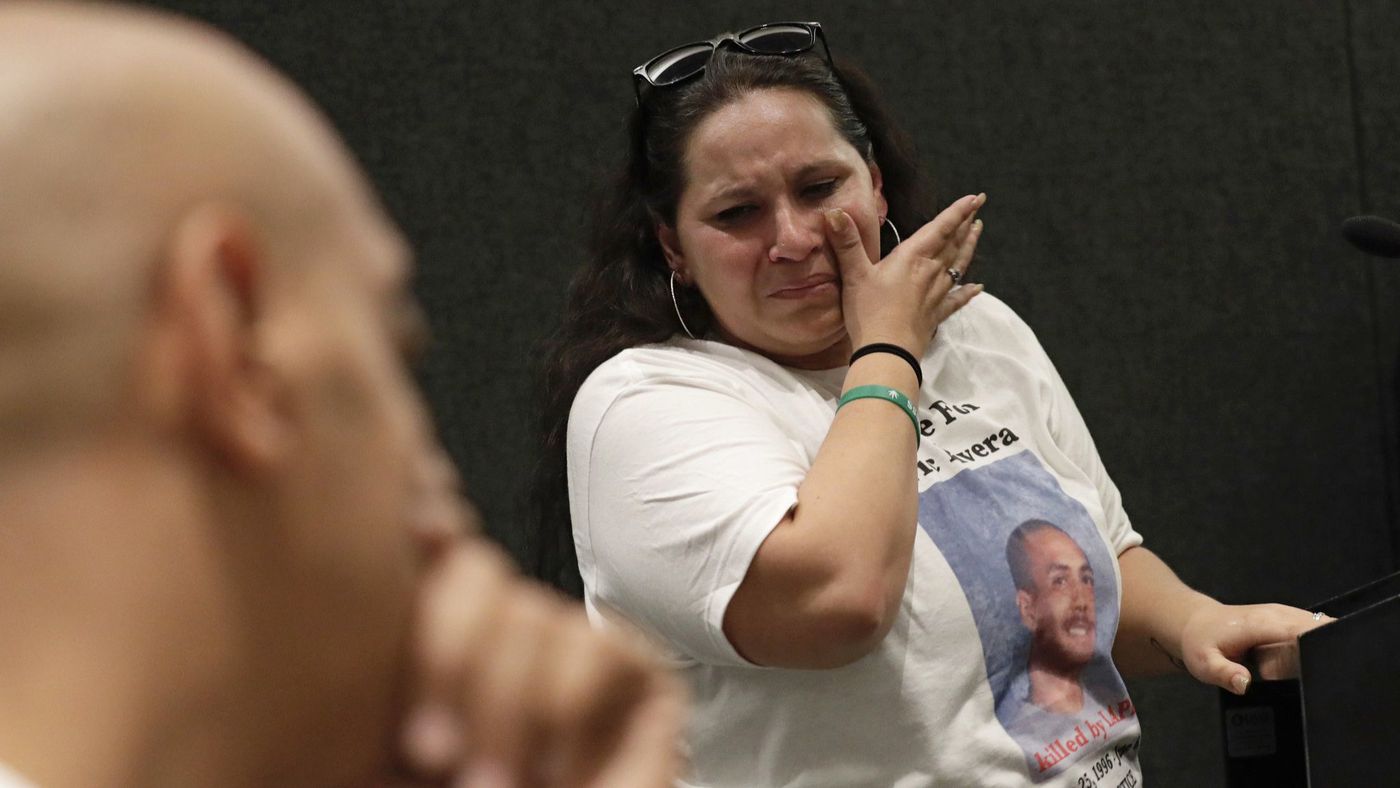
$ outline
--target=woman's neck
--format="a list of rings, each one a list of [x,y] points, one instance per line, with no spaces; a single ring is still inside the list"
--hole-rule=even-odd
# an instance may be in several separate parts
[[[761,355],[782,366],[804,370],[821,370],[837,368],[848,365],[853,348],[848,335],[843,331],[835,341],[825,348],[814,353],[797,355],[788,355],[763,349],[741,340],[716,326],[712,336],[719,341]]]

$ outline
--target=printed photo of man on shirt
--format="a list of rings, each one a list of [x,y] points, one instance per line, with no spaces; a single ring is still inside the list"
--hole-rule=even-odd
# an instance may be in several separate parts
[[[1017,527],[1007,539],[1006,556],[1016,591],[1016,601],[1022,623],[1032,636],[1026,670],[1029,681],[1029,702],[1044,711],[1066,715],[1079,713],[1084,704],[1084,690],[1080,676],[1094,656],[1096,631],[1094,571],[1083,551],[1065,531],[1043,520],[1030,520]]]

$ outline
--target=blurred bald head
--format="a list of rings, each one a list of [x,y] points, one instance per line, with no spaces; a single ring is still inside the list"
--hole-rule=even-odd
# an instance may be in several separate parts
[[[14,2],[0,6],[0,217],[0,448],[33,444],[109,421],[129,391],[133,332],[138,330],[153,293],[152,266],[178,242],[182,221],[202,207],[235,206],[257,224],[257,239],[270,262],[305,261],[297,249],[372,199],[340,143],[314,109],[285,80],[225,35],[190,22],[119,6]]]
[[[294,86],[218,31],[170,16],[108,4],[0,3],[0,633],[0,760],[45,785],[358,784],[384,765],[396,716],[413,600],[426,552],[442,538],[422,526],[427,511],[460,510],[426,414],[403,358],[418,325],[403,242],[335,132]]]

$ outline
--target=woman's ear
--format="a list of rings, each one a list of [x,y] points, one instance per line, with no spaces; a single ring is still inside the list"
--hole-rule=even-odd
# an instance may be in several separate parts
[[[868,165],[871,177],[872,187],[877,200],[878,214],[881,218],[887,216],[888,210],[888,204],[883,192],[883,181],[881,172],[878,164],[869,161]]]
[[[683,284],[688,283],[685,270],[684,257],[680,252],[678,237],[674,228],[662,222],[657,222],[655,226],[655,232],[668,266]]]

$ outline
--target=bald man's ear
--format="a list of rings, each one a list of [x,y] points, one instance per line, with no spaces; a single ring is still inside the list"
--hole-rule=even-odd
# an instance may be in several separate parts
[[[1035,629],[1035,616],[1033,606],[1033,600],[1031,594],[1027,591],[1023,589],[1018,589],[1016,595],[1017,605],[1021,620],[1024,626],[1033,633]]]
[[[161,341],[171,351],[171,363],[162,367],[169,378],[162,382],[176,421],[192,430],[218,457],[240,471],[256,473],[272,465],[284,449],[287,435],[281,413],[275,376],[262,361],[259,352],[258,320],[264,309],[266,262],[251,222],[244,212],[228,206],[203,205],[187,213],[177,224],[157,272],[157,316],[161,328],[174,333]]]

